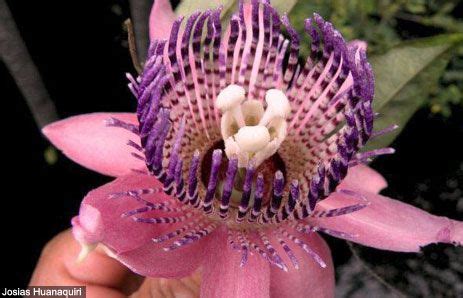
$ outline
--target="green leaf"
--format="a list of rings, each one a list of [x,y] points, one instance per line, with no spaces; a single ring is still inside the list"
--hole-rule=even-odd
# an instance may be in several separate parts
[[[270,2],[274,8],[275,8],[282,14],[291,12],[291,11],[294,7],[297,4],[298,0],[271,0]]]
[[[179,15],[186,16],[190,15],[196,11],[204,11],[208,9],[213,9],[218,7],[223,6],[221,17],[223,25],[227,24],[231,17],[237,10],[238,0],[184,0],[180,2],[175,11],[176,15],[181,16]],[[289,13],[298,1],[299,0],[272,0],[271,3],[280,13]]]
[[[204,0],[184,0],[180,2],[175,11],[178,16],[188,16],[197,11],[204,11],[208,9],[214,9],[220,6],[223,6],[222,16],[228,14],[231,10],[236,9],[237,0],[208,0],[210,1]]]
[[[392,124],[396,124],[400,127],[393,133],[375,139],[368,143],[367,149],[382,147],[389,145],[400,132],[417,109],[428,102],[431,93],[436,92],[439,80],[443,73],[450,59],[454,49],[463,42],[463,34],[450,34],[416,40],[411,42],[405,42],[393,48],[383,55],[374,56],[369,59],[375,74],[375,98],[373,106],[375,111],[381,114],[375,122],[375,131]]]
[[[176,16],[188,16],[192,14],[197,11],[204,11],[208,9],[215,9],[222,6],[221,21],[223,28],[226,28],[233,14],[237,11],[238,5],[238,0],[182,0],[179,4],[175,10]]]

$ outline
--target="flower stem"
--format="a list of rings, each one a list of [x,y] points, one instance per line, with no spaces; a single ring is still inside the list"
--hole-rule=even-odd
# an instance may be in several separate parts
[[[141,74],[142,70],[142,66],[138,57],[138,53],[136,45],[136,42],[133,29],[133,25],[130,19],[128,19],[123,23],[125,24],[128,35],[128,40],[129,50],[132,62],[132,63],[138,74]]]
[[[135,41],[138,58],[142,65],[146,59],[147,52],[148,46],[148,40],[149,16],[153,0],[129,0],[131,19],[133,23],[133,27],[134,31]]]

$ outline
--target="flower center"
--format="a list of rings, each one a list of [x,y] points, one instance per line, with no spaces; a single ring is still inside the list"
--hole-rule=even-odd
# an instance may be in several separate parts
[[[244,87],[232,84],[223,89],[219,94],[215,103],[216,107],[222,112],[221,123],[221,133],[225,146],[225,152],[228,158],[238,157],[238,168],[245,168],[252,161],[256,167],[275,154],[287,135],[287,126],[286,119],[290,113],[290,107],[288,99],[282,91],[277,89],[271,89],[267,91],[265,98],[266,106],[265,110],[262,102],[258,100],[246,99]]]
[[[275,172],[280,171],[285,179],[286,180],[287,173],[285,164],[280,155],[277,153],[268,158],[257,167],[255,168],[255,172],[261,174],[265,185],[272,185]],[[241,202],[246,175],[246,168],[241,168],[237,170],[232,187],[230,201],[230,208],[234,209],[238,208]],[[208,183],[211,172],[211,162],[214,150],[224,150],[224,142],[221,140],[210,147],[205,154],[200,167],[200,178],[204,187],[207,188]],[[222,157],[222,162],[218,174],[218,183],[216,193],[217,199],[222,196],[223,189],[227,174],[227,169],[229,165],[230,161],[227,157]],[[266,206],[269,204],[271,196],[271,188],[267,187],[263,193],[262,202],[262,206]],[[257,175],[254,175],[251,183],[256,184]]]

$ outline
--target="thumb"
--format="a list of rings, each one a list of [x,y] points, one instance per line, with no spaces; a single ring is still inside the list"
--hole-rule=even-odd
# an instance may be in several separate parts
[[[133,273],[117,261],[106,255],[100,247],[94,250],[83,262],[76,261],[81,247],[74,238],[70,229],[59,234],[47,244],[43,250],[30,282],[30,286],[57,286],[75,285],[86,286],[87,293],[87,297],[103,297],[114,298],[125,297],[136,290],[144,279]]]

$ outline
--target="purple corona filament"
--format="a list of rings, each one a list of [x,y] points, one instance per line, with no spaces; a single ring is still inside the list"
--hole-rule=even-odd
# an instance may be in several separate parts
[[[328,229],[317,224],[322,218],[342,216],[367,208],[369,203],[357,192],[337,188],[351,167],[381,155],[394,153],[393,148],[382,148],[360,153],[361,149],[370,138],[380,136],[395,130],[395,125],[373,133],[374,114],[372,108],[374,86],[372,72],[364,50],[348,45],[336,29],[316,13],[305,21],[305,32],[310,42],[310,52],[304,63],[300,64],[301,38],[286,15],[282,16],[265,0],[252,0],[250,5],[239,1],[239,11],[231,17],[228,35],[224,34],[220,19],[221,9],[196,12],[186,18],[180,17],[173,23],[168,40],[152,40],[143,72],[137,79],[127,74],[130,89],[137,99],[138,126],[113,118],[107,121],[107,126],[122,128],[140,137],[140,142],[128,141],[135,158],[144,160],[150,175],[156,178],[163,186],[158,189],[143,189],[113,194],[113,198],[128,196],[142,205],[121,215],[143,224],[171,224],[173,229],[152,239],[156,244],[171,240],[164,250],[175,250],[203,239],[220,227],[226,227],[229,246],[241,253],[241,267],[247,263],[249,254],[255,253],[279,269],[287,271],[289,267],[278,252],[286,254],[293,267],[298,268],[300,263],[288,243],[293,243],[322,267],[326,267],[325,261],[304,241],[303,235],[318,231],[351,239],[356,236]],[[323,209],[317,204],[334,192],[342,193],[359,201],[332,209]],[[177,201],[171,205],[146,199],[161,191]],[[269,142],[260,133],[240,135],[243,127],[253,129],[258,126],[268,128]],[[271,108],[272,101],[287,103],[287,113]],[[241,93],[235,90],[244,90],[237,107],[234,101]],[[225,92],[233,84],[235,92]],[[270,242],[270,237],[276,237],[277,241]],[[224,98],[226,105],[218,104]]]
[[[256,188],[254,198],[254,202],[251,213],[250,220],[252,222],[253,222],[258,218],[261,213],[262,199],[263,199],[264,191],[264,179],[262,174],[259,174],[257,178],[256,184]]]
[[[200,159],[200,156],[199,151],[195,151],[195,152],[192,158],[190,165],[188,182],[189,180],[188,196],[190,204],[194,206],[197,206],[198,202],[198,193],[197,186],[198,182],[197,175]]]
[[[207,191],[204,200],[203,206],[205,213],[211,213],[212,211],[212,202],[214,198],[215,193],[218,181],[218,177],[219,169],[221,164],[222,156],[222,151],[220,150],[214,150],[212,160],[211,170],[207,187]]]
[[[284,204],[284,208],[280,209],[280,213],[278,217],[279,221],[281,221],[287,219],[293,212],[296,206],[296,204],[299,200],[299,195],[300,191],[299,188],[299,184],[297,180],[293,180],[293,181],[290,186],[290,190],[288,194],[288,199],[285,205]]]
[[[220,207],[220,217],[222,218],[226,218],[228,214],[229,205],[230,201],[230,198],[232,194],[234,181],[238,168],[238,160],[235,158],[231,158],[229,162],[223,189]]]
[[[282,201],[283,190],[284,186],[284,179],[283,174],[281,171],[277,171],[274,178],[273,185],[273,194],[270,203],[267,207],[265,212],[264,213],[263,222],[269,222],[275,215],[279,209]]]
[[[239,222],[243,221],[243,220],[246,215],[248,211],[251,193],[252,187],[252,181],[254,174],[255,168],[254,170],[254,166],[251,162],[247,168],[244,182],[243,186],[243,190],[242,194],[238,211],[237,219],[235,219]]]

